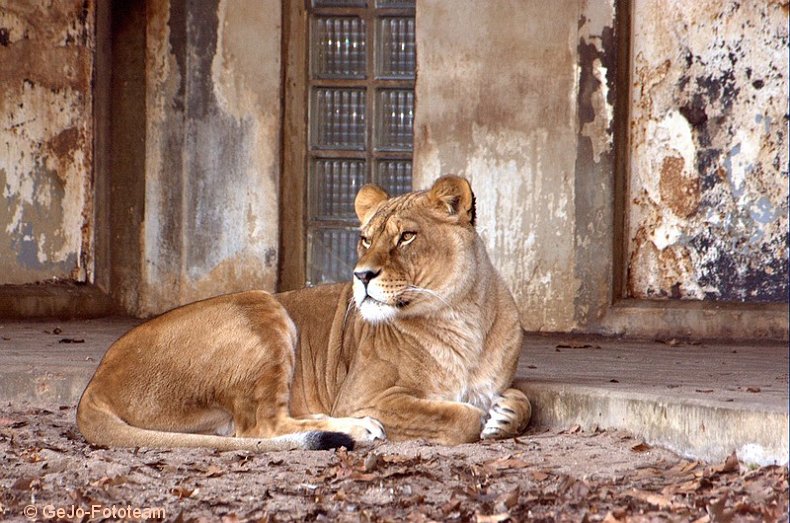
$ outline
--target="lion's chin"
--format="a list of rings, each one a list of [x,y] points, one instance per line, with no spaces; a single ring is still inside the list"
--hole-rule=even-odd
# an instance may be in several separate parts
[[[374,299],[367,295],[361,302],[357,302],[357,307],[363,319],[372,324],[378,324],[390,322],[397,316],[398,308],[384,303]]]

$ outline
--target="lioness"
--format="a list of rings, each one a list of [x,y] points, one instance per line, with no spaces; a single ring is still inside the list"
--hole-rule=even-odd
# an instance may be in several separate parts
[[[76,418],[81,433],[93,444],[133,447],[214,447],[220,449],[275,450],[297,448],[352,447],[354,441],[422,438],[447,445],[520,434],[531,417],[531,405],[522,392],[510,388],[523,338],[514,300],[490,262],[475,228],[474,195],[466,179],[445,175],[429,189],[391,198],[378,186],[365,185],[355,198],[355,211],[361,223],[357,262],[351,283],[321,286],[273,295],[258,290],[226,295],[176,308],[131,330],[110,347],[80,400]]]

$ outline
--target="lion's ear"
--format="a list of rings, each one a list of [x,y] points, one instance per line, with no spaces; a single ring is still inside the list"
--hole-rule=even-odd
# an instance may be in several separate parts
[[[447,211],[449,215],[457,216],[461,223],[468,223],[474,226],[476,217],[475,201],[475,197],[472,191],[470,183],[465,178],[453,175],[447,175],[439,178],[434,184],[429,192],[429,198],[434,202],[442,206]]]
[[[389,195],[384,190],[378,186],[373,184],[367,184],[362,187],[356,196],[354,204],[357,216],[361,223],[364,223],[366,218],[371,210],[372,210],[380,203],[389,199]]]

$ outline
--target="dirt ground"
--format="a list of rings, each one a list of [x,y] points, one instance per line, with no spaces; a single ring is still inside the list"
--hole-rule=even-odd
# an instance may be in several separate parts
[[[749,468],[732,456],[725,463],[709,465],[683,459],[663,449],[651,447],[625,433],[606,431],[584,432],[574,426],[564,431],[532,432],[513,440],[446,447],[417,442],[381,444],[352,451],[299,451],[259,454],[197,450],[108,449],[89,446],[75,429],[74,408],[65,406],[52,410],[5,405],[0,412],[0,517],[13,521],[145,519],[172,521],[470,521],[788,521],[788,467]]]

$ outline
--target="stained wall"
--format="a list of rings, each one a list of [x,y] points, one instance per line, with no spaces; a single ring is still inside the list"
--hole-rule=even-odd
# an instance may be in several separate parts
[[[414,184],[424,189],[441,174],[456,173],[471,178],[477,197],[479,231],[486,241],[491,258],[513,290],[525,329],[539,331],[576,331],[647,336],[787,337],[787,310],[720,308],[725,301],[787,302],[787,6],[781,2],[700,2],[691,7],[685,2],[636,2],[632,83],[621,81],[624,47],[616,9],[626,6],[612,1],[563,1],[551,3],[492,0],[482,5],[475,1],[417,3],[418,81],[416,86]],[[631,110],[631,145],[617,149],[618,121],[625,121],[624,106]],[[692,310],[674,304],[691,299],[711,304]],[[686,245],[685,262],[674,251]],[[671,134],[679,122],[684,135]],[[658,234],[671,230],[669,241]],[[620,170],[622,158],[633,159]]]
[[[95,3],[91,0],[65,0],[45,2],[0,1],[0,203],[0,284],[18,284],[57,280],[87,282],[93,280],[93,182],[93,141],[94,137],[92,80],[94,71],[95,34]]]
[[[154,314],[180,304],[219,294],[253,288],[274,290],[277,275],[279,154],[280,140],[280,1],[200,1],[147,2],[146,22],[145,169],[144,210],[139,238],[141,267],[137,291],[122,295],[126,308],[139,315]]]
[[[638,0],[634,4],[631,115],[631,153],[629,191],[628,295],[637,298],[666,298],[742,302],[787,302],[788,293],[788,8],[786,2],[746,2]]]
[[[590,9],[576,1],[555,2],[549,10],[543,3],[500,0],[481,3],[470,1],[418,3],[417,12],[418,79],[416,91],[414,175],[416,187],[427,187],[438,175],[454,173],[470,178],[477,198],[478,227],[493,261],[510,285],[520,308],[524,327],[531,330],[563,331],[576,327],[576,299],[586,282],[579,276],[579,244],[588,244],[597,227],[608,227],[604,221],[584,223],[577,237],[578,213],[595,213],[596,195],[582,194],[581,199],[595,199],[579,212],[577,208],[577,136],[580,124],[577,103],[582,79],[592,115],[580,125],[597,162],[606,165],[592,182],[601,195],[610,184],[611,114],[606,65],[601,61],[603,29],[608,28],[610,40],[614,9],[606,2],[594,2]],[[585,70],[579,67],[579,47],[583,44],[594,47]]]

